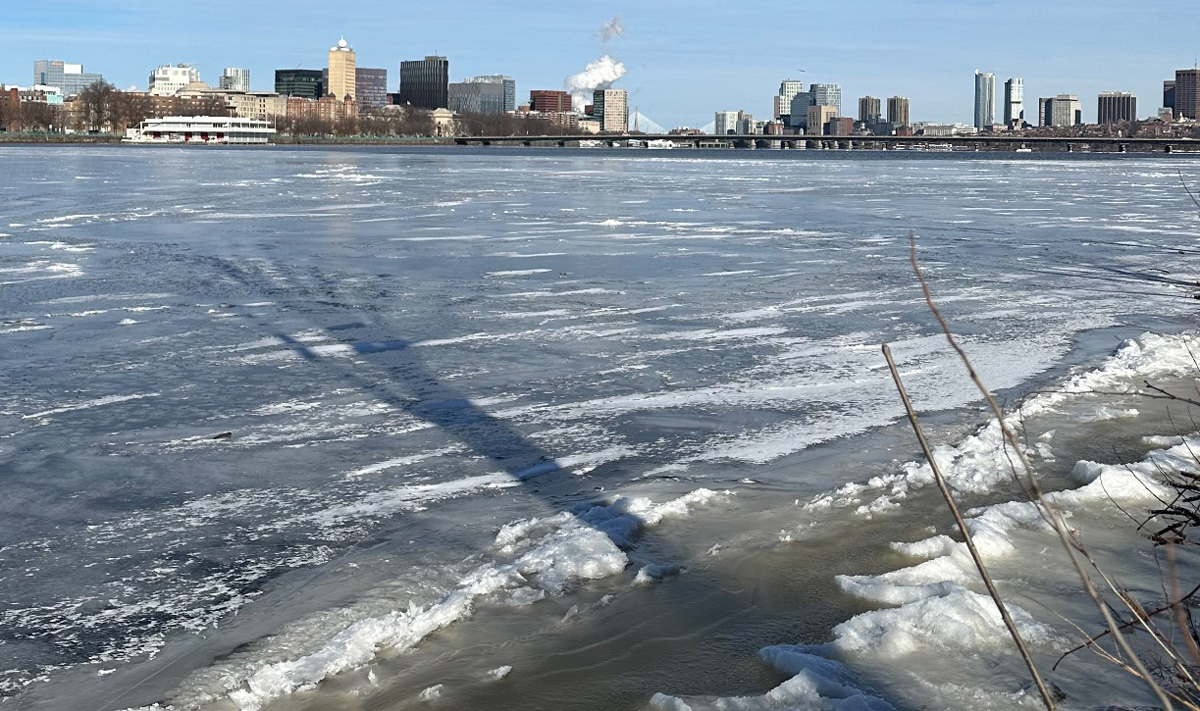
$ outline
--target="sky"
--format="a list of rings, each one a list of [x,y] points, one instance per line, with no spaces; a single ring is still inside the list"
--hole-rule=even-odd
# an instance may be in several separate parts
[[[996,74],[998,120],[1005,78],[1024,78],[1027,118],[1036,113],[1038,97],[1063,93],[1080,95],[1085,121],[1095,121],[1097,93],[1126,90],[1137,95],[1139,116],[1152,116],[1162,101],[1162,82],[1200,59],[1200,2],[1105,0],[879,0],[753,3],[706,0],[654,0],[577,3],[543,0],[435,3],[386,0],[198,0],[182,5],[146,0],[7,0],[0,14],[0,84],[30,85],[34,60],[53,59],[82,64],[122,89],[145,89],[154,67],[183,62],[198,66],[203,80],[216,86],[223,67],[249,68],[252,90],[272,91],[275,68],[324,68],[328,51],[343,35],[356,51],[358,66],[388,69],[389,91],[397,91],[399,62],[435,54],[449,57],[451,82],[482,74],[510,74],[517,82],[518,101],[527,101],[530,89],[563,89],[565,79],[607,53],[624,64],[627,73],[613,86],[629,90],[631,105],[663,127],[704,126],[718,110],[744,110],[759,118],[771,118],[772,99],[784,79],[841,84],[844,115],[856,115],[859,96],[908,96],[913,121],[972,123],[975,69]],[[601,29],[618,17],[623,33],[604,40]]]

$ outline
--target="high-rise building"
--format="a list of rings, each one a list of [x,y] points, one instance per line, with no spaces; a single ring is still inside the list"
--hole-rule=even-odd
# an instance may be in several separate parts
[[[836,115],[841,115],[842,109],[842,97],[840,85],[836,84],[827,84],[815,83],[810,86],[809,92],[810,96],[810,106],[831,106],[836,108]]]
[[[555,90],[532,90],[530,94],[530,110],[536,112],[551,113],[572,112],[572,98],[568,92]]]
[[[448,108],[449,61],[445,56],[426,56],[424,60],[402,61],[400,65],[400,83],[399,87],[400,103],[431,110],[441,108]]]
[[[811,92],[805,92],[801,91],[793,95],[790,110],[790,119],[787,125],[792,129],[802,129],[807,127],[808,108],[812,105],[812,96]]]
[[[1183,118],[1196,120],[1200,118],[1200,69],[1185,69],[1176,71],[1174,95],[1174,115],[1178,118]]]
[[[328,82],[326,86],[326,93],[334,96],[337,100],[356,99],[356,54],[344,38],[340,38],[336,46],[330,49],[328,55]]]
[[[1048,119],[1048,125],[1056,127],[1068,127],[1078,125],[1082,122],[1080,101],[1077,95],[1060,94],[1050,99],[1038,100],[1045,101],[1045,114]]]
[[[1014,121],[1019,121],[1024,118],[1023,95],[1023,78],[1010,78],[1004,84],[1004,124],[1011,126]]]
[[[153,70],[149,77],[148,93],[152,96],[173,96],[181,90],[187,88],[189,84],[201,81],[198,69],[183,63],[175,65],[164,65]]]
[[[1174,80],[1168,80],[1163,82],[1163,100],[1162,107],[1171,110],[1173,115],[1175,105],[1175,88],[1176,84]]]
[[[1050,111],[1052,104],[1052,99],[1050,98],[1040,97],[1039,102],[1038,116],[1039,126],[1047,127],[1051,125],[1051,116]]]
[[[325,72],[321,70],[297,69],[282,69],[275,71],[275,80],[274,89],[276,94],[312,99],[317,99],[325,95],[324,76]]]
[[[802,81],[792,80],[788,79],[781,82],[780,88],[778,93],[774,98],[774,116],[775,120],[779,120],[791,114],[791,104],[795,95],[804,91],[804,85]]]
[[[887,108],[887,118],[888,122],[898,126],[906,126],[910,124],[909,99],[905,97],[897,96],[893,96],[888,99]]]
[[[1097,123],[1102,125],[1124,122],[1131,122],[1136,120],[1136,97],[1127,92],[1105,92],[1098,95],[1098,115]]]
[[[85,88],[97,82],[103,81],[103,76],[98,73],[87,73],[83,71],[83,64],[69,63],[57,60],[35,60],[34,65],[34,84],[48,86],[57,87],[64,97],[76,95]]]
[[[231,68],[224,69],[219,82],[219,88],[226,91],[247,92],[250,90],[249,70],[242,68]]]
[[[598,89],[593,92],[593,116],[600,121],[600,131],[627,133],[629,120],[628,93],[624,89]]]
[[[387,89],[387,69],[355,67],[355,96],[360,110],[368,108],[380,107],[388,104]]]
[[[981,130],[991,127],[995,121],[995,79],[994,74],[975,70],[975,85],[974,126]]]
[[[867,123],[878,122],[881,116],[881,99],[871,96],[860,97],[858,104],[858,120]]]
[[[737,130],[737,111],[716,111],[714,117],[714,126],[713,133],[717,135],[735,134]]]

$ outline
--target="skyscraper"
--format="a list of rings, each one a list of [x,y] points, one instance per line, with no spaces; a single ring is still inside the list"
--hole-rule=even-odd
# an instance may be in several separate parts
[[[339,100],[356,99],[356,55],[354,51],[342,37],[334,48],[329,49],[328,62],[328,84],[326,88],[326,93],[332,95]]]
[[[1162,107],[1164,108],[1171,109],[1174,113],[1175,105],[1175,88],[1176,84],[1174,80],[1168,80],[1163,82],[1163,100]]]
[[[881,99],[871,96],[860,97],[858,104],[858,120],[867,123],[877,122],[881,116]]]
[[[1046,112],[1049,116],[1049,125],[1056,127],[1068,127],[1077,125],[1081,123],[1081,105],[1077,95],[1060,94],[1047,101]]]
[[[400,65],[400,78],[399,95],[400,103],[431,110],[439,108],[448,108],[448,91],[449,63],[447,57],[437,56],[426,56],[424,60],[402,61]]]
[[[622,89],[598,89],[593,92],[593,116],[600,121],[600,130],[605,131],[625,133],[628,131],[629,113],[627,92]]]
[[[220,78],[219,86],[221,90],[232,91],[249,92],[249,70],[242,68],[225,68]]]
[[[909,98],[898,96],[893,96],[888,99],[887,108],[887,119],[889,123],[895,124],[901,126],[906,126],[910,124],[909,111]]]
[[[1098,123],[1102,125],[1123,122],[1130,122],[1136,120],[1136,97],[1127,92],[1105,92],[1098,95]]]
[[[56,60],[36,60],[34,64],[34,85],[57,86],[64,97],[76,95],[85,88],[99,81],[103,81],[102,75],[97,73],[84,73],[82,64],[74,64]]]
[[[815,83],[810,86],[810,106],[818,106],[835,107],[837,116],[842,115],[842,97],[840,85],[836,84],[825,84]]]
[[[1176,70],[1174,97],[1174,111],[1176,118],[1200,119],[1200,69]]]
[[[981,130],[991,127],[995,121],[995,79],[994,74],[975,70],[975,85],[974,126]]]
[[[1019,78],[1011,78],[1005,82],[1004,89],[1004,121],[1005,125],[1012,125],[1013,121],[1024,119],[1023,94],[1023,79]]]

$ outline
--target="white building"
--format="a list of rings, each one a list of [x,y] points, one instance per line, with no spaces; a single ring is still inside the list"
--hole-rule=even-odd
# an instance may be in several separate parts
[[[792,114],[791,108],[793,98],[798,94],[804,92],[804,85],[802,81],[792,80],[785,80],[781,82],[778,94],[774,97],[774,120],[780,120],[783,116]]]
[[[1011,78],[1005,82],[1004,115],[1004,121],[1006,125],[1010,125],[1016,120],[1020,120],[1024,118],[1023,96],[1023,79],[1019,78]]]
[[[150,74],[148,92],[152,96],[172,96],[192,83],[201,81],[199,71],[195,68],[186,64],[179,64],[175,65],[164,65],[157,68]]]
[[[995,122],[995,76],[991,73],[975,70],[975,87],[974,126],[978,129],[989,129]]]
[[[627,133],[629,125],[629,118],[628,95],[625,89],[598,89],[593,92],[593,116],[599,120],[601,125],[601,131]]]
[[[1050,102],[1050,125],[1056,127],[1067,127],[1081,124],[1081,103],[1077,95],[1058,94]]]
[[[737,128],[739,111],[715,111],[713,134],[724,135],[737,133]]]
[[[223,90],[232,91],[249,92],[250,88],[249,70],[242,68],[234,68],[230,67],[224,69],[220,79],[219,87]]]

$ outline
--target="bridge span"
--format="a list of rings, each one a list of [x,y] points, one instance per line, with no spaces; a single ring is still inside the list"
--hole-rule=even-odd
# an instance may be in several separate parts
[[[583,135],[535,136],[462,136],[453,138],[457,145],[592,146],[628,146],[634,141],[643,146],[648,142],[670,141],[677,148],[797,148],[820,149],[912,150],[961,150],[1039,152],[1135,152],[1200,153],[1200,139],[1184,138],[1047,137],[998,134],[983,134],[968,136],[886,136],[768,135],[746,134],[714,135],[626,134],[598,135]]]

